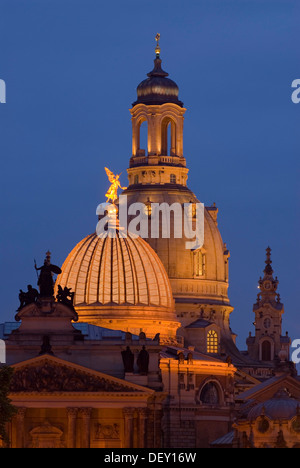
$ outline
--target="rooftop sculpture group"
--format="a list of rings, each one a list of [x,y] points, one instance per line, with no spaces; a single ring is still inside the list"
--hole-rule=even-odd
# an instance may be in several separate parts
[[[20,304],[18,310],[20,310],[24,307],[30,304],[35,303],[39,304],[43,298],[54,298],[54,283],[53,275],[61,273],[61,269],[58,266],[51,264],[51,254],[48,250],[44,263],[41,267],[38,268],[35,261],[35,270],[41,272],[38,276],[38,283],[39,291],[31,285],[27,285],[27,292],[20,290],[19,297]],[[55,296],[56,301],[64,304],[70,307],[73,307],[74,292],[71,292],[71,288],[64,287],[63,289],[59,284],[58,287],[58,291],[56,297]]]

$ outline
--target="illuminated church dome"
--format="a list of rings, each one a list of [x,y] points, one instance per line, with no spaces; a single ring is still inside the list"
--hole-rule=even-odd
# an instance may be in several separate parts
[[[178,99],[179,89],[176,83],[168,77],[168,73],[161,68],[160,49],[158,42],[161,35],[157,35],[156,38],[157,42],[156,53],[156,57],[154,61],[154,67],[152,71],[147,74],[148,78],[142,81],[137,88],[137,101],[132,105],[134,106],[141,103],[145,104],[158,105],[165,103],[174,103],[182,107],[183,103]]]
[[[183,138],[184,116],[186,110],[178,99],[178,88],[175,83],[168,89],[166,74],[161,70],[160,50],[157,46],[154,70],[149,74],[149,78],[138,86],[138,99],[130,109],[132,125],[132,152],[129,163],[128,174],[129,185],[123,194],[127,196],[128,207],[134,203],[142,203],[153,207],[153,213],[157,204],[170,207],[180,205],[181,219],[185,204],[195,205],[201,201],[188,187],[187,183],[189,170],[186,164],[183,148]],[[169,277],[175,302],[177,316],[182,326],[179,333],[185,337],[187,345],[192,342],[190,338],[192,331],[186,327],[192,326],[201,329],[212,324],[218,337],[219,346],[217,350],[225,354],[225,342],[231,343],[235,338],[230,329],[229,318],[233,308],[230,304],[228,293],[229,280],[228,275],[228,266],[230,254],[221,236],[218,226],[218,208],[214,205],[204,207],[204,244],[196,250],[186,247],[187,237],[174,235],[174,223],[170,223],[169,237],[151,235],[152,223],[149,215],[149,234],[146,240],[155,251],[161,260]],[[200,189],[202,180],[208,176],[204,172],[195,175],[199,178]],[[205,339],[201,338],[202,350],[206,350]],[[195,332],[196,336],[193,341],[200,339],[200,331]],[[157,83],[157,93],[152,86],[153,82]]]
[[[152,71],[147,74],[148,78],[144,80],[138,85],[137,89],[137,93],[138,99],[133,105],[141,103],[154,105],[169,102],[173,102],[182,107],[183,103],[178,99],[179,88],[175,82],[167,77],[168,73],[161,69],[161,60],[158,56],[154,61],[154,67]]]
[[[134,237],[129,234],[125,238],[117,229],[115,237],[100,237],[95,233],[84,238],[69,254],[62,267],[62,273],[58,277],[55,284],[70,288],[75,292],[74,305],[79,316],[79,320],[103,327],[127,331],[138,334],[142,331],[148,336],[155,336],[159,331],[163,337],[175,336],[179,325],[176,320],[173,297],[169,279],[161,261],[148,243],[139,237]]]

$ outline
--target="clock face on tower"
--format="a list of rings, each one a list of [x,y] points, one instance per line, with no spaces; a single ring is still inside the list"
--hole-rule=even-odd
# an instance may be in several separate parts
[[[267,290],[270,290],[271,288],[271,283],[268,281],[267,280],[264,284],[264,288]]]
[[[269,329],[271,326],[271,320],[270,318],[266,318],[263,323],[264,327],[267,329]]]

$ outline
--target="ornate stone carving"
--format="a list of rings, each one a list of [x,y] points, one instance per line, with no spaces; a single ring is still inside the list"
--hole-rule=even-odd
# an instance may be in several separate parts
[[[66,408],[68,416],[71,420],[71,418],[76,418],[79,410],[79,408],[73,407],[68,407],[70,408]]]
[[[83,407],[85,408],[80,408],[80,412],[83,417],[84,418],[90,419],[89,418],[91,417],[92,411],[93,409],[89,407]]]
[[[96,423],[95,426],[95,438],[98,439],[120,439],[120,424],[106,425],[100,423]]]
[[[46,360],[45,362],[15,370],[11,384],[11,392],[104,392],[131,392],[135,391],[133,388],[104,378],[95,376],[63,365],[57,365]]]
[[[43,425],[36,427],[30,431],[30,435],[32,439],[32,441],[29,447],[32,448],[63,448],[64,446],[62,442],[63,431],[57,427],[53,426],[46,420]]]

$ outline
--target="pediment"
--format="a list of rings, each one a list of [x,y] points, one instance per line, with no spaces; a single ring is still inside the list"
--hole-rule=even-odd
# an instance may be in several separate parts
[[[286,388],[289,394],[294,398],[299,399],[300,397],[300,381],[289,375],[279,375],[259,384],[239,395],[239,398],[245,401],[253,401],[260,402],[265,401],[273,397],[276,392],[282,388]]]
[[[83,393],[89,392],[96,393],[141,393],[152,394],[153,390],[139,385],[133,384],[121,379],[96,371],[84,367],[49,355],[44,355],[11,366],[14,370],[10,388],[10,393],[70,393],[68,392]]]

